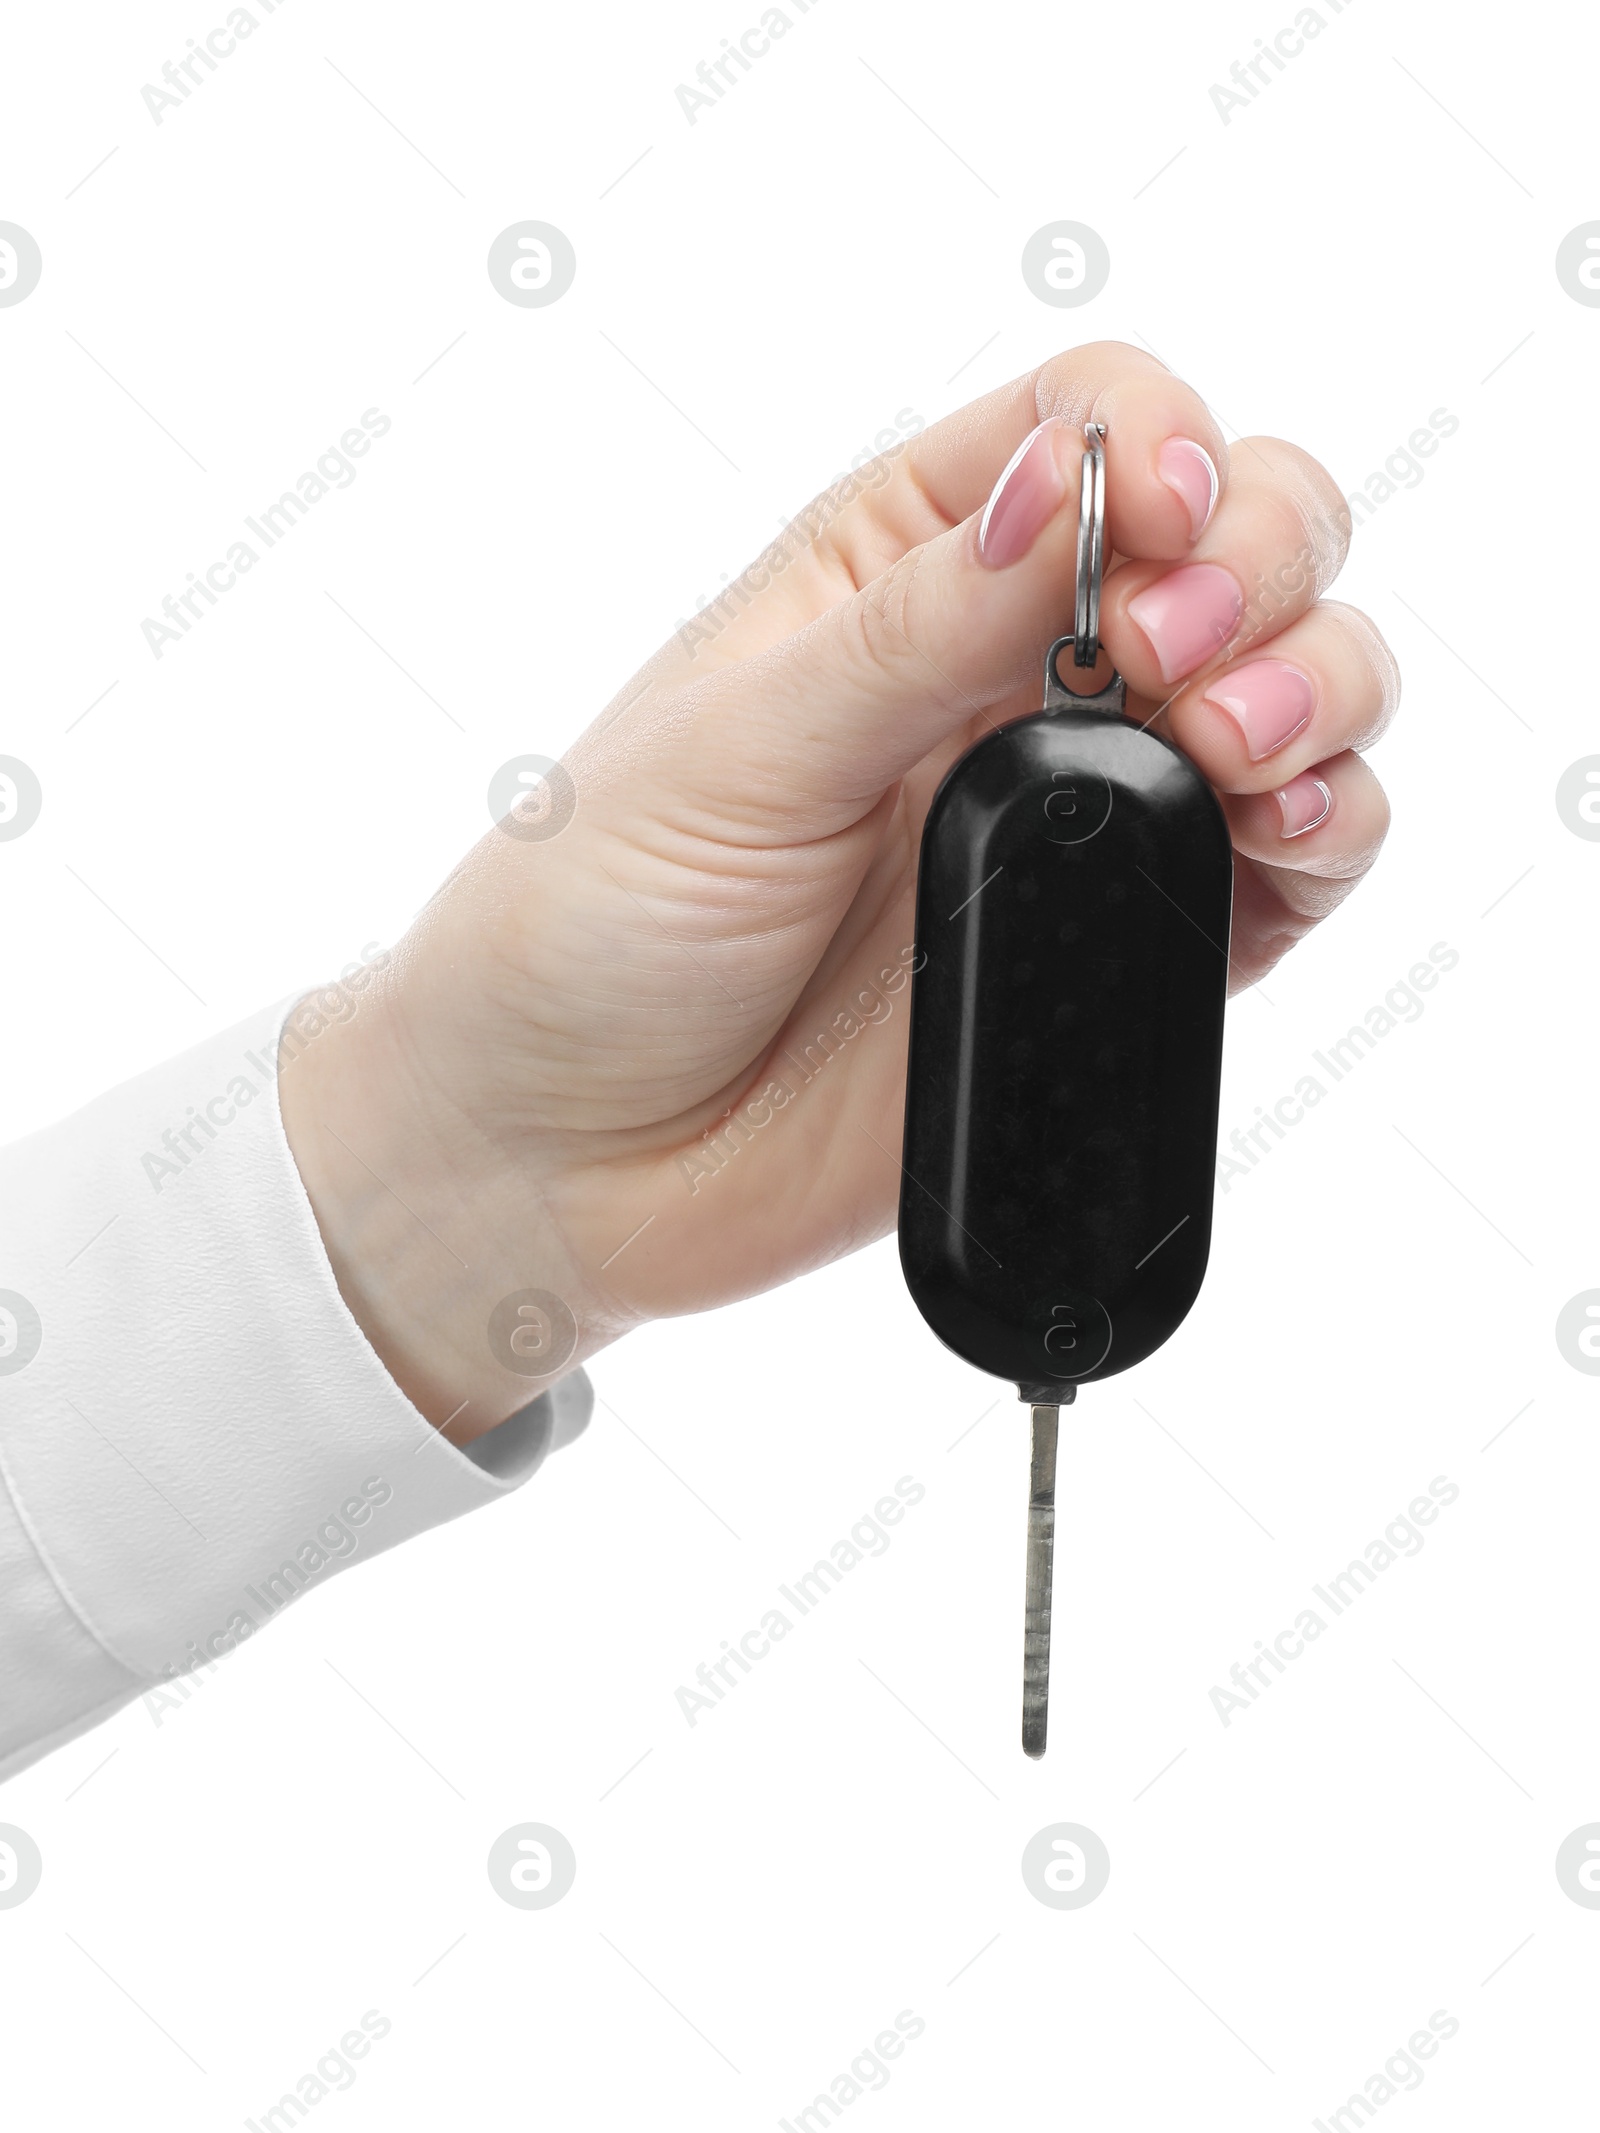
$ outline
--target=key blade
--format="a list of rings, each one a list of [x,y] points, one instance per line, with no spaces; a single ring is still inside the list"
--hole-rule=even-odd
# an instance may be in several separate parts
[[[1031,1405],[1032,1438],[1026,1560],[1022,1719],[1022,1743],[1025,1753],[1034,1760],[1044,1755],[1047,1735],[1051,1632],[1055,1489],[1060,1406],[1053,1404]]]

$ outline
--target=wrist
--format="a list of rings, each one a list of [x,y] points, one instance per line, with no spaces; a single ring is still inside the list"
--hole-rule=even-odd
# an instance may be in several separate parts
[[[505,1420],[616,1336],[621,1327],[585,1290],[551,1205],[571,1194],[571,1183],[555,1142],[521,1132],[513,1149],[495,1143],[465,1109],[442,1098],[410,1057],[387,978],[369,990],[353,1017],[327,1026],[280,1069],[279,1092],[284,1129],[344,1303],[398,1386],[424,1417],[461,1446]]]

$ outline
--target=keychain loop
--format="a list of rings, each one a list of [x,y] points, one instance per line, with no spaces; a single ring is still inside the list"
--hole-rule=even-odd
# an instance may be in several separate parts
[[[1099,621],[1104,559],[1105,490],[1104,423],[1090,422],[1083,427],[1088,443],[1082,461],[1077,549],[1074,637],[1074,666],[1092,669],[1099,653]]]
[[[1092,422],[1083,426],[1087,444],[1082,460],[1076,568],[1074,632],[1053,642],[1045,660],[1043,712],[1103,712],[1121,716],[1125,711],[1126,685],[1115,671],[1101,688],[1079,693],[1063,680],[1058,662],[1068,645],[1072,645],[1074,667],[1092,670],[1100,654],[1099,625],[1105,546],[1105,474],[1104,443],[1107,425]]]

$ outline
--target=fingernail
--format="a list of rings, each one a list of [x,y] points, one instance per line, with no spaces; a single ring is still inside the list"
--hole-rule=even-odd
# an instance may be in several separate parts
[[[1055,450],[1055,433],[1063,427],[1059,418],[1051,418],[1038,425],[1022,442],[1001,475],[987,503],[979,530],[980,557],[989,568],[1004,569],[1024,556],[1062,502],[1067,487]]]
[[[1239,588],[1230,571],[1213,564],[1193,564],[1171,571],[1130,600],[1127,611],[1149,640],[1164,679],[1170,682],[1197,668],[1225,644],[1241,618],[1244,602]]]
[[[1282,837],[1287,840],[1303,835],[1321,824],[1331,812],[1334,804],[1331,789],[1324,781],[1306,772],[1276,792],[1283,819]]]
[[[1277,659],[1260,659],[1232,669],[1209,686],[1203,700],[1227,712],[1239,726],[1251,762],[1259,761],[1280,749],[1310,722],[1317,696],[1310,678],[1296,667]]]
[[[1188,510],[1191,523],[1191,540],[1197,539],[1209,521],[1219,495],[1220,483],[1217,470],[1210,456],[1197,442],[1183,437],[1172,437],[1163,443],[1158,453],[1157,470],[1161,481],[1177,494]]]

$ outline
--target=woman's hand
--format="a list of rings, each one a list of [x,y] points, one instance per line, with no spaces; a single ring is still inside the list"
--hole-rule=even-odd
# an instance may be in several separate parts
[[[1083,423],[1107,424],[1107,539],[1099,679],[1114,665],[1128,681],[1128,711],[1180,744],[1220,794],[1237,852],[1230,981],[1248,986],[1337,904],[1372,863],[1387,827],[1386,800],[1358,751],[1381,733],[1399,696],[1394,658],[1364,615],[1322,599],[1347,549],[1348,517],[1336,483],[1300,449],[1267,437],[1228,447],[1200,399],[1145,352],[1103,343],[1066,353],[921,434],[803,515],[814,534],[777,544],[701,623],[671,641],[619,693],[566,758],[576,808],[554,835],[491,830],[419,918],[355,1018],[321,1036],[281,1080],[286,1127],[348,1304],[403,1390],[457,1442],[470,1441],[633,1322],[706,1308],[763,1289],[881,1236],[895,1221],[918,840],[943,772],[985,730],[1039,708],[1043,650],[1070,625]],[[558,1297],[574,1320],[530,1310],[517,1357],[494,1307],[524,1289]]]

